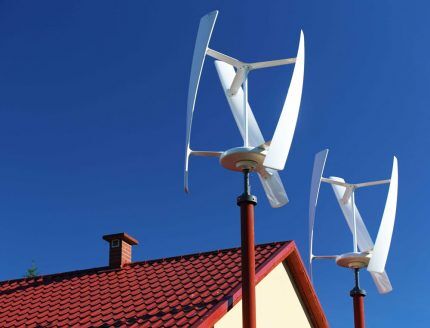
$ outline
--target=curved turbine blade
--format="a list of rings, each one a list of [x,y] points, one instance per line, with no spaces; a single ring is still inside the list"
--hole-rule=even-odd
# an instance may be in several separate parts
[[[329,150],[327,149],[321,151],[315,155],[311,184],[309,203],[309,236],[310,258],[310,264],[313,257],[313,234],[316,208],[318,200],[319,191],[326,160],[328,155]]]
[[[300,39],[296,61],[290,85],[282,111],[275,131],[272,140],[268,153],[264,161],[264,166],[267,167],[278,170],[283,170],[286,162],[291,145],[297,121],[300,106],[303,83],[305,56],[304,36],[303,32],[301,30]]]
[[[370,273],[379,293],[383,294],[391,292],[393,288],[386,272],[380,273],[374,272],[370,272]]]
[[[368,271],[380,273],[384,271],[389,251],[395,220],[397,202],[398,186],[398,165],[397,158],[394,156],[393,162],[391,178],[387,199],[380,226],[373,251],[373,253],[368,266]]]
[[[373,248],[373,242],[364,223],[360,213],[355,205],[354,206],[356,220],[357,232],[357,240],[358,246],[361,251],[371,251]],[[354,230],[353,218],[352,203],[351,196],[345,204],[342,201],[342,199],[346,189],[346,187],[334,184],[331,184],[337,200],[342,211],[346,221],[352,234]],[[338,181],[344,183],[344,179],[336,177],[330,177],[331,180]]]
[[[184,181],[184,188],[187,193],[188,191],[188,166],[190,151],[190,142],[192,122],[197,93],[202,70],[204,63],[209,43],[218,13],[218,11],[214,11],[201,18],[198,31],[194,50],[189,83],[187,107],[187,119],[186,142],[185,158]]]
[[[269,169],[265,169],[268,173],[263,174],[258,172],[258,175],[270,204],[274,208],[278,208],[283,206],[287,204],[289,200],[281,180],[279,175],[277,171]]]
[[[215,65],[225,94],[231,109],[233,115],[242,137],[245,141],[245,120],[243,108],[243,90],[240,86],[235,95],[230,95],[229,89],[236,75],[236,73],[233,66],[221,61],[215,61]],[[249,146],[256,147],[265,143],[263,136],[258,125],[248,102],[247,106],[248,108],[248,138]]]

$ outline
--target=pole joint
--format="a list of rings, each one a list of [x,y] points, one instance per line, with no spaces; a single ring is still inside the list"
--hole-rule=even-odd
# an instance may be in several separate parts
[[[353,297],[360,296],[364,297],[366,296],[366,292],[365,290],[360,288],[359,283],[359,269],[355,267],[354,272],[355,280],[355,284],[354,288],[350,291],[350,296]]]
[[[249,169],[245,169],[243,170],[244,178],[244,192],[237,199],[237,205],[240,206],[245,203],[246,204],[250,204],[257,205],[257,197],[251,194],[250,184],[249,177],[250,170]]]

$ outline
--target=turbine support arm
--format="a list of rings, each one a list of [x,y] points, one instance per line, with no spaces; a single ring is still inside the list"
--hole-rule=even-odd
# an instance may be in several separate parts
[[[236,74],[230,87],[229,92],[230,96],[235,95],[238,91],[239,89],[245,81],[247,77],[248,71],[248,69],[242,66],[237,69]]]
[[[391,181],[391,179],[387,179],[385,180],[381,180],[368,182],[355,184],[354,187],[357,188],[372,186],[384,184],[389,184]]]
[[[196,156],[207,157],[220,157],[223,152],[219,151],[198,151],[190,150],[190,155]]]
[[[250,70],[265,68],[280,66],[286,65],[293,64],[296,62],[296,58],[285,58],[287,59],[283,59],[268,61],[257,62],[251,63],[246,64]]]
[[[353,185],[344,182],[338,181],[331,179],[322,177],[321,180],[323,182],[327,183],[341,186],[346,187],[350,187]]]
[[[312,255],[312,259],[320,259],[327,260],[336,259],[337,257],[337,255]]]
[[[245,64],[235,58],[231,57],[220,52],[214,50],[210,48],[208,48],[206,52],[207,55],[211,57],[229,64],[237,68],[241,67]]]

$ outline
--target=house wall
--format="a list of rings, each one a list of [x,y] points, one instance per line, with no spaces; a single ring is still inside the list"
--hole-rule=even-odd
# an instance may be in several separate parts
[[[268,327],[272,328],[285,327],[293,327],[297,328],[308,327],[312,327],[310,320],[308,318],[306,310],[303,306],[287,268],[281,263],[276,267],[256,286],[257,318],[257,327]],[[215,324],[214,328],[233,328],[242,327],[242,301],[239,301],[234,307]]]

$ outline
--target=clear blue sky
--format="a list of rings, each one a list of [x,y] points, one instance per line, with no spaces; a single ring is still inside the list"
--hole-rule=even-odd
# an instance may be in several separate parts
[[[193,158],[191,162],[191,195],[183,194],[183,161],[187,89],[194,42],[200,17],[213,9],[221,10],[210,47],[250,62],[294,56],[301,27],[306,36],[306,67],[302,105],[292,149],[285,171],[281,174],[291,201],[285,208],[275,210],[269,207],[257,179],[253,179],[254,192],[259,198],[256,214],[256,239],[258,243],[294,239],[304,258],[308,256],[307,233],[308,194],[314,153],[324,148],[331,148],[325,174],[342,176],[352,181],[389,178],[393,154],[398,156],[400,180],[397,222],[387,269],[395,290],[390,295],[379,296],[368,274],[363,274],[362,285],[367,289],[366,310],[369,327],[425,327],[430,319],[427,301],[429,290],[428,232],[429,194],[430,53],[428,13],[430,9],[427,3],[388,1],[333,2],[313,1],[234,2],[230,1],[90,1],[0,1],[0,227],[2,238],[0,280],[21,277],[34,259],[42,274],[107,265],[108,247],[101,238],[102,234],[127,231],[141,242],[134,252],[134,260],[141,260],[239,246],[239,214],[235,199],[242,187],[241,177],[220,168],[215,159]],[[208,60],[204,69],[193,128],[192,143],[196,149],[226,149],[242,144],[212,63]],[[290,81],[291,67],[254,72],[249,83],[251,105],[267,140],[271,137]],[[352,325],[352,306],[348,292],[353,286],[352,274],[326,261],[314,266],[316,289],[333,328]],[[323,186],[317,214],[316,249],[322,253],[350,251],[350,235],[330,187]],[[376,234],[384,204],[387,187],[377,187],[357,193],[357,202],[372,235]]]

